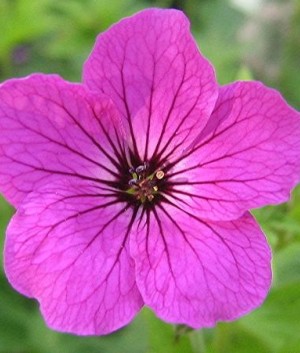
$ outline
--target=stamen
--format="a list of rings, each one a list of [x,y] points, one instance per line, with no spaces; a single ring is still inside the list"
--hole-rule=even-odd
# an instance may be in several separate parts
[[[160,170],[156,172],[156,178],[160,180],[164,177],[164,172],[161,170]]]
[[[148,200],[151,201],[154,199],[154,195],[152,193],[151,195],[147,195]]]
[[[140,166],[138,166],[135,170],[135,172],[138,174],[140,174],[148,169],[146,168],[148,167],[146,162],[144,162],[144,164]]]
[[[131,179],[127,182],[130,188],[126,190],[127,193],[133,195],[135,199],[141,201],[139,202],[144,203],[147,201],[151,202],[154,200],[155,196],[159,194],[160,184],[160,180],[164,178],[164,172],[159,169],[153,172],[149,171],[149,163],[145,162],[137,167],[132,167],[128,170],[131,175]]]
[[[132,179],[130,180],[129,180],[128,184],[131,186],[137,185],[137,180],[136,179]]]

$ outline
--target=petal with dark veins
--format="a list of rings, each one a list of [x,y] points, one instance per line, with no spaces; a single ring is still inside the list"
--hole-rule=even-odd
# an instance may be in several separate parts
[[[96,180],[106,185],[118,175],[119,158],[117,151],[121,151],[122,139],[118,114],[110,99],[103,95],[89,92],[83,85],[69,83],[54,75],[44,75],[36,74],[23,79],[9,80],[0,86],[0,163],[1,167],[0,190],[16,208],[24,197],[34,189],[46,183],[51,179],[64,179],[69,177],[81,180]]]
[[[268,88],[257,82],[239,82],[222,87],[217,104],[206,128],[198,138],[191,146],[185,157],[178,159],[178,164],[169,173],[171,187],[169,197],[183,207],[192,207],[194,212],[200,217],[213,220],[227,220],[239,218],[246,210],[267,205],[280,203],[289,200],[291,189],[300,181],[300,114],[289,106],[277,91]]]
[[[260,305],[266,296],[271,284],[271,254],[264,235],[251,215],[247,214],[237,220],[228,222],[208,222],[170,205],[165,205],[148,214],[145,221],[140,223],[139,227],[135,230],[130,242],[130,251],[135,260],[136,268],[136,281],[144,301],[160,318],[168,322],[187,325],[194,328],[209,327],[214,326],[218,320],[224,321],[233,320],[247,313]]]
[[[203,129],[214,107],[218,90],[212,66],[200,53],[189,29],[189,21],[182,12],[175,10],[149,9],[121,21],[105,32],[99,35],[92,53],[85,64],[83,77],[86,85],[93,90],[105,93],[111,97],[119,110],[127,126],[128,136],[134,153],[139,156],[142,161],[158,158],[164,162],[181,154],[184,150]]]
[[[109,333],[125,325],[132,320],[143,304],[141,297],[135,283],[134,263],[129,253],[128,237],[136,214],[127,209],[127,205],[116,201],[113,195],[106,194],[94,183],[74,183],[69,182],[54,182],[29,194],[19,208],[8,227],[5,248],[5,269],[8,279],[15,288],[25,295],[36,298],[40,302],[41,310],[48,325],[56,330],[85,335]]]

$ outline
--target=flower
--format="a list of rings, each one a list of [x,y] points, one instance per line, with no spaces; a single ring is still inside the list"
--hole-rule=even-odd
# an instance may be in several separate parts
[[[0,157],[1,169],[0,190],[18,210],[8,226],[5,248],[5,270],[10,283],[21,293],[38,300],[44,317],[49,326],[57,330],[79,334],[107,334],[129,323],[144,304],[148,306],[162,319],[172,323],[182,323],[194,328],[211,327],[219,320],[233,320],[259,306],[265,298],[271,283],[271,254],[264,235],[253,217],[247,210],[269,204],[276,204],[287,200],[300,175],[300,114],[288,106],[279,93],[257,82],[237,82],[221,87],[217,85],[211,64],[202,56],[189,32],[189,20],[178,10],[148,9],[123,20],[98,37],[94,48],[84,67],[83,84],[68,83],[56,75],[36,74],[23,79],[11,79],[0,86]]]

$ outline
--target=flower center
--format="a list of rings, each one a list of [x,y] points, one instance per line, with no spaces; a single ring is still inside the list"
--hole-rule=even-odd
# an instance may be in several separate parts
[[[155,198],[155,196],[159,194],[160,186],[161,182],[164,177],[164,172],[161,170],[157,170],[151,173],[149,170],[149,166],[147,162],[144,162],[143,164],[135,168],[133,167],[129,169],[129,173],[131,174],[131,178],[128,183],[129,187],[126,192],[134,196],[137,201],[138,199],[141,203],[150,202]]]

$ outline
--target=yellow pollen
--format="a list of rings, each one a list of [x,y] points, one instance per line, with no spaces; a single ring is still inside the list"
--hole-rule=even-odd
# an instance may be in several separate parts
[[[154,186],[153,189],[155,192],[158,191],[158,187],[156,186]]]
[[[156,178],[160,180],[164,177],[164,172],[161,170],[160,170],[156,172]]]

